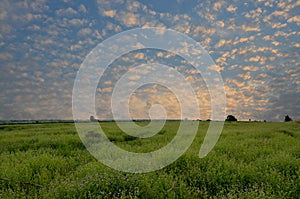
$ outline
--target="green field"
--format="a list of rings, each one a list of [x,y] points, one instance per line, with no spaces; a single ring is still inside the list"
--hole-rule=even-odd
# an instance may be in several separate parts
[[[144,174],[133,174],[116,171],[98,162],[85,148],[77,134],[74,124],[68,123],[22,124],[0,125],[0,198],[300,198],[300,124],[295,122],[283,123],[250,123],[242,122],[226,123],[221,136],[217,144],[207,157],[199,159],[198,155],[200,147],[208,127],[209,122],[200,122],[198,133],[190,149],[174,163],[158,171]],[[145,152],[157,149],[165,145],[175,136],[179,122],[168,122],[160,132],[152,138],[146,139],[135,138],[122,133],[112,121],[100,124],[110,139],[117,145],[127,150],[138,152]]]

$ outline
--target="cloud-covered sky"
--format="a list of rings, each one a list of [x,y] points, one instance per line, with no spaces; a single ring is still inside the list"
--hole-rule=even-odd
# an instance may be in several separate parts
[[[0,120],[19,119],[72,119],[72,91],[77,72],[85,58],[97,44],[118,33],[135,28],[159,27],[172,29],[185,34],[197,41],[210,55],[216,63],[215,68],[222,74],[227,98],[227,114],[233,114],[240,120],[255,120],[282,121],[287,113],[292,119],[300,119],[300,2],[296,0],[258,0],[254,1],[220,0],[205,1],[199,0],[156,1],[152,0],[117,0],[113,1],[101,0],[93,1],[63,0],[59,1],[41,0],[18,1],[0,0],[0,90]],[[121,75],[138,63],[160,62],[173,65],[172,67],[184,75],[194,88],[200,104],[200,119],[208,119],[210,115],[210,99],[203,80],[185,60],[169,52],[145,49],[129,53],[115,60],[97,87],[97,118],[111,118],[110,107],[110,99],[114,86]],[[132,118],[147,118],[149,107],[158,103],[164,105],[169,118],[179,118],[180,107],[175,95],[163,86],[149,84],[138,89],[131,97],[130,103]],[[140,73],[130,77],[132,81],[138,80],[144,74]]]

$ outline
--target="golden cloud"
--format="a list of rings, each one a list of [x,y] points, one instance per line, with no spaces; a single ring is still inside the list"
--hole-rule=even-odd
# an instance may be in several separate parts
[[[237,7],[235,7],[232,5],[231,5],[225,9],[230,12],[235,12],[237,9]]]
[[[102,14],[103,16],[107,16],[113,18],[116,14],[116,10],[106,10],[108,11],[103,11]]]
[[[250,56],[249,61],[253,62],[257,62],[261,59],[260,58],[259,56],[254,56],[256,57],[251,57]]]
[[[256,66],[244,66],[243,65],[242,70],[247,71],[253,71],[254,72],[259,70],[260,69]]]
[[[296,22],[294,23],[300,24],[300,16],[295,16],[290,18],[286,21],[289,23]]]

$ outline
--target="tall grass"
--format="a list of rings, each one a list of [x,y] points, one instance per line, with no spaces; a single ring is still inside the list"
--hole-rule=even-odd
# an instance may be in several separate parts
[[[88,153],[77,134],[74,124],[42,124],[0,125],[0,198],[300,198],[300,123],[226,123],[218,143],[208,156],[202,159],[198,159],[198,154],[209,123],[200,121],[198,133],[192,145],[186,153],[175,162],[159,171],[143,174],[133,174],[116,171],[98,162]],[[154,150],[166,145],[175,135],[179,122],[167,122],[163,129],[155,136],[145,139],[132,137],[123,133],[113,122],[100,123],[109,139],[122,148],[136,152],[146,152]]]

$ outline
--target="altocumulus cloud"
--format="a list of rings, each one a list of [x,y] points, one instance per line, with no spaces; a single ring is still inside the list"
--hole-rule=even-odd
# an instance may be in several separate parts
[[[110,1],[100,0],[83,2],[71,1],[63,1],[59,3],[50,0],[14,1],[2,0],[0,4],[0,58],[1,62],[0,85],[1,89],[0,98],[1,110],[0,119],[72,119],[72,88],[77,71],[85,57],[97,44],[113,35],[132,28],[153,26],[170,28],[186,34],[200,43],[210,54],[217,64],[216,69],[221,72],[227,94],[227,112],[235,115],[240,119],[272,120],[276,121],[281,120],[283,115],[288,114],[293,118],[300,118],[300,79],[299,61],[300,57],[299,26],[299,2],[295,0],[278,2],[274,1],[253,1],[247,2],[230,0],[226,1],[164,1],[128,0]],[[184,74],[186,80],[191,82],[196,92],[201,105],[199,109],[204,120],[209,117],[209,96],[200,74],[195,74],[191,65],[178,57],[166,52],[140,50],[123,57],[113,63],[110,70],[97,91],[98,101],[101,105],[97,111],[100,117],[110,119],[109,102],[111,93],[116,82],[120,75],[133,65],[156,61],[169,65]],[[136,117],[148,117],[146,109],[149,105],[159,101],[166,104],[170,117],[178,117],[178,108],[175,98],[167,89],[151,86],[141,87],[132,98],[132,114]],[[133,82],[143,73],[131,77]]]

